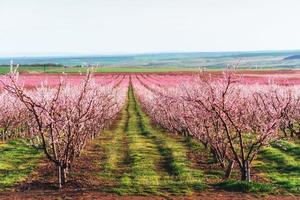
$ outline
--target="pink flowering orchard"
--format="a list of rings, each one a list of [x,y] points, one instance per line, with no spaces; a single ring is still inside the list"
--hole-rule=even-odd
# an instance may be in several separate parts
[[[59,187],[65,184],[67,180],[67,174],[77,156],[78,157],[88,141],[96,136],[100,131],[109,126],[124,104],[124,96],[126,93],[126,83],[122,83],[124,78],[112,84],[101,86],[88,74],[81,82],[76,85],[72,85],[65,83],[63,79],[54,87],[44,85],[28,90],[23,87],[15,75],[10,75],[7,82],[3,85],[6,92],[2,94],[2,101],[8,101],[8,104],[14,104],[13,108],[19,105],[13,112],[7,112],[4,106],[0,113],[5,117],[6,121],[1,121],[5,126],[4,135],[13,124],[15,129],[18,123],[23,124],[27,134],[25,137],[29,137],[33,146],[42,148],[47,158],[57,166]],[[27,117],[21,118],[15,114],[20,114]],[[21,108],[23,112],[16,110]],[[10,99],[7,98],[8,94]]]
[[[250,172],[251,164],[260,150],[283,136],[280,131],[290,129],[291,136],[298,131],[290,127],[295,124],[295,118],[299,109],[299,97],[297,90],[298,86],[282,86],[274,84],[251,84],[244,82],[242,77],[227,71],[220,79],[212,79],[207,76],[200,76],[188,81],[182,79],[180,84],[170,86],[170,83],[165,85],[154,83],[153,79],[143,76],[138,76],[133,79],[133,85],[138,96],[145,110],[153,119],[158,124],[172,132],[186,135],[188,134],[196,138],[207,147],[208,147],[212,154],[226,172],[224,176],[229,177],[234,163],[240,168],[241,180],[245,180],[250,181]],[[177,78],[176,83],[180,82]]]
[[[224,172],[224,178],[230,178],[233,169],[238,169],[241,181],[251,181],[251,169],[253,162],[262,149],[281,139],[294,139],[300,136],[300,87],[296,84],[286,84],[281,81],[268,81],[252,82],[248,76],[230,71],[226,71],[221,74],[198,73],[190,74],[110,74],[102,75],[89,73],[85,75],[42,76],[38,79],[32,78],[36,75],[20,75],[14,73],[1,77],[0,110],[0,116],[1,136],[3,141],[14,138],[22,138],[28,140],[30,145],[38,149],[42,149],[47,159],[55,165],[59,188],[63,187],[68,182],[68,173],[72,171],[72,167],[85,148],[87,144],[112,125],[120,115],[121,110],[128,109],[128,96],[131,87],[138,103],[149,116],[152,122],[169,132],[189,138],[194,138],[197,142],[201,143]]]
[[[85,0],[0,0],[0,199],[144,199],[199,199],[203,200],[268,199],[300,199],[300,25],[300,0]]]

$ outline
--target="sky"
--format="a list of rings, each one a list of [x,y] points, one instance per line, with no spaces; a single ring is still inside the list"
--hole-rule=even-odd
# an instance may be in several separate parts
[[[25,0],[0,0],[0,56],[9,56],[77,54],[118,54],[160,52],[183,52],[240,51],[267,50],[287,50],[300,49],[300,28],[299,24],[300,14],[300,0],[294,0]]]

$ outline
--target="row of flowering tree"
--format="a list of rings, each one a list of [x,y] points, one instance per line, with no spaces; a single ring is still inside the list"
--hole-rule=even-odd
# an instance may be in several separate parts
[[[225,172],[225,176],[228,178],[235,163],[238,167],[241,175],[241,180],[250,181],[250,167],[252,162],[262,147],[269,145],[273,142],[285,136],[292,136],[299,133],[297,129],[300,121],[299,90],[296,86],[281,86],[273,84],[267,85],[256,85],[243,83],[238,76],[230,72],[226,72],[222,78],[213,80],[205,76],[200,76],[199,78],[176,87],[162,87],[148,84],[148,80],[137,76],[134,80],[135,91],[145,110],[152,118],[156,123],[172,132],[186,135],[190,135],[196,138],[208,148]]]
[[[3,135],[8,135],[14,133],[14,136],[23,137],[29,140],[34,147],[42,149],[49,160],[54,163],[57,169],[59,187],[61,187],[67,182],[67,173],[71,168],[73,163],[79,155],[89,140],[93,138],[103,129],[111,124],[121,109],[125,101],[125,97],[127,88],[126,80],[121,79],[126,83],[119,82],[109,85],[101,86],[94,81],[89,73],[79,85],[71,85],[66,83],[62,80],[57,86],[50,87],[46,85],[42,85],[32,89],[27,89],[19,82],[17,74],[9,74],[2,83],[4,87],[0,97],[2,107],[0,109],[1,114],[0,123]]]

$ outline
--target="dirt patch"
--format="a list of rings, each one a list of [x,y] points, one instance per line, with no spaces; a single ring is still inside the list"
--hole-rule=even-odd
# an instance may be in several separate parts
[[[216,192],[214,191],[198,193],[188,196],[171,196],[167,197],[159,196],[119,196],[114,194],[110,194],[92,191],[76,191],[72,190],[56,191],[50,191],[46,190],[44,191],[32,191],[12,193],[0,193],[0,199],[17,199],[15,200],[22,199],[42,199],[46,200],[51,199],[75,199],[82,200],[91,199],[114,200],[161,200],[165,199],[184,200],[193,200],[197,199],[206,200],[244,200],[249,199],[249,200],[253,199],[270,200],[299,200],[300,196],[262,196],[253,194],[249,194],[230,192],[219,192],[221,191]]]
[[[103,152],[99,145],[97,145],[97,139],[96,139],[88,145],[85,150],[82,154],[77,160],[71,168],[67,178],[68,182],[67,183],[62,190],[63,191],[74,190],[72,191],[83,190],[96,190],[100,186],[106,183],[101,180],[97,174],[100,173],[100,163],[104,156]],[[12,190],[17,191],[24,192],[26,191],[30,193],[33,192],[52,190],[57,190],[57,171],[55,166],[45,158],[41,163],[31,175],[24,181],[18,185]]]

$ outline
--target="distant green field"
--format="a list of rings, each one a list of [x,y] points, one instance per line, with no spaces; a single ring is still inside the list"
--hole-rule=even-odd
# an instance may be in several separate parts
[[[198,72],[202,70],[200,68],[192,67],[102,67],[100,68],[93,68],[94,73],[152,73],[156,72],[160,73],[167,72]],[[89,68],[91,71],[91,68],[83,67],[71,67],[53,66],[33,65],[35,66],[28,65],[24,65],[26,66],[20,66],[18,70],[19,72],[32,73],[54,73],[52,74],[61,73],[85,73]],[[266,67],[258,69],[259,71],[270,70],[291,70],[293,69],[281,68],[277,68]],[[0,74],[5,74],[9,72],[11,67],[7,66],[0,66]],[[211,67],[204,69],[207,71],[217,71],[224,70],[224,68],[215,66],[217,67]],[[238,70],[253,70],[255,71],[257,69],[251,68],[241,68]]]
[[[186,72],[199,71],[199,69],[197,68],[193,68],[171,67],[139,67],[102,67],[100,68],[93,68],[94,72],[99,73],[133,73],[154,72]],[[59,66],[46,66],[48,67],[40,66],[31,66],[25,65],[27,66],[20,66],[18,70],[19,72],[36,73],[85,73],[88,69],[92,69],[90,68],[74,67],[64,67],[66,68]],[[7,66],[0,66],[0,74],[5,74],[9,72],[11,67]]]
[[[46,72],[54,70],[58,69],[56,70],[59,70],[61,68],[63,71],[63,67],[53,66],[45,66],[47,67],[37,65],[35,66],[31,66],[27,65],[25,66],[20,66],[18,70],[19,72],[36,73]],[[0,66],[0,74],[5,74],[9,72],[10,72],[10,66]]]

